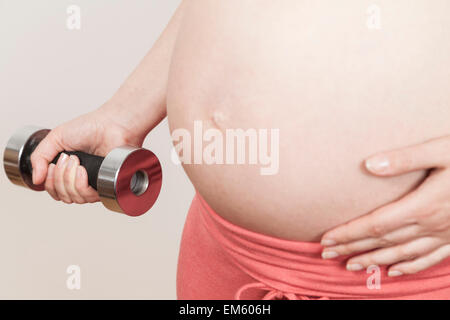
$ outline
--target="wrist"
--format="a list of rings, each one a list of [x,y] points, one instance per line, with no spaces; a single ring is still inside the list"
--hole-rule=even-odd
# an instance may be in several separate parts
[[[145,88],[133,87],[131,88],[125,83],[112,97],[99,108],[100,112],[107,115],[112,120],[126,129],[131,130],[137,134],[146,136],[166,115],[165,92],[151,89],[149,87]]]

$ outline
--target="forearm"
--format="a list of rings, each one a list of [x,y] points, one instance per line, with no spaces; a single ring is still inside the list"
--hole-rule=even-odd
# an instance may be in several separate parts
[[[129,130],[136,130],[145,135],[157,125],[166,115],[166,92],[168,75],[172,53],[182,18],[185,4],[187,0],[184,0],[180,5],[164,31],[151,49],[110,100],[100,108],[106,110],[110,115],[114,115],[125,128]]]

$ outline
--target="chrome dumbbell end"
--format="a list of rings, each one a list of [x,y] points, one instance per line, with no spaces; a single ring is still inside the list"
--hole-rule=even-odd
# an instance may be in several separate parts
[[[160,162],[154,153],[146,149],[129,146],[123,146],[114,149],[104,158],[79,152],[66,152],[77,155],[80,159],[80,164],[84,166],[88,172],[89,184],[98,191],[101,200],[106,208],[132,216],[138,216],[148,211],[157,200],[162,184],[162,172]],[[9,179],[15,184],[37,191],[45,190],[43,185],[33,185],[32,180],[32,170],[30,158],[31,154],[42,139],[48,134],[50,130],[35,126],[27,126],[16,132],[9,140],[4,152],[4,169]],[[52,160],[55,164],[59,156]]]
[[[111,210],[125,213],[131,216],[138,216],[148,211],[156,201],[160,192],[162,181],[162,173],[160,163],[155,154],[149,150],[141,148],[137,148],[129,146],[123,146],[112,150],[104,159],[98,172],[97,185],[97,190],[104,206]]]
[[[22,128],[14,133],[8,141],[4,151],[3,159],[4,169],[7,176],[11,182],[17,185],[29,188],[36,191],[44,191],[44,185],[34,185],[32,182],[32,172],[28,164],[32,150],[31,149],[36,141],[40,141],[47,135],[50,130],[40,127],[31,125]]]

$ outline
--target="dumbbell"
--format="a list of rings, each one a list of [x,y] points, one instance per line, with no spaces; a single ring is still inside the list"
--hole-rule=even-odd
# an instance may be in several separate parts
[[[147,149],[128,146],[122,146],[111,150],[105,158],[77,151],[63,151],[69,155],[76,155],[87,172],[89,185],[96,189],[104,206],[111,210],[131,216],[140,216],[149,210],[157,200],[162,184],[162,172],[160,162],[154,153]],[[44,190],[44,184],[36,185],[32,184],[32,168],[30,156],[40,142],[51,130],[35,126],[27,126],[17,131],[9,140],[4,151],[4,167],[6,174],[12,183],[38,191]],[[51,163],[56,163],[61,153],[59,153]]]

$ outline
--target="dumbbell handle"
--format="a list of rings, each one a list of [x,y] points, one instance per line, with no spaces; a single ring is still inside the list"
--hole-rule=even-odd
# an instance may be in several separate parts
[[[79,151],[63,151],[56,156],[51,163],[56,164],[58,160],[62,153],[69,155],[74,155],[78,157],[81,165],[86,169],[88,177],[88,182],[90,186],[97,190],[97,183],[98,173],[101,165],[104,159],[104,157],[94,155],[86,153]],[[27,150],[23,150],[24,154],[24,164],[27,168],[22,168],[28,172],[32,173],[31,155],[35,149],[41,141],[40,139],[33,138],[35,139],[30,140]]]

